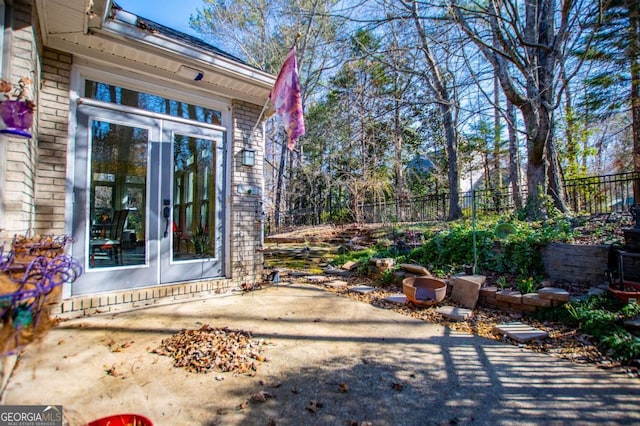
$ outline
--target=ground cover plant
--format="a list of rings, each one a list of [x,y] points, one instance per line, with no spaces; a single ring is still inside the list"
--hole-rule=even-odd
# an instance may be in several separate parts
[[[640,313],[640,305],[625,303],[605,293],[600,295],[594,295],[578,300],[572,301],[563,306],[538,312],[534,316],[540,319],[558,321],[568,326],[573,327],[595,338],[598,345],[602,350],[613,358],[620,361],[629,362],[640,358],[640,339],[623,327],[624,321],[635,317]]]
[[[339,265],[349,261],[358,261],[365,264],[371,258],[394,258],[397,264],[410,262],[422,265],[438,276],[449,276],[463,271],[465,266],[475,264],[477,273],[492,275],[508,276],[511,282],[532,287],[531,281],[539,282],[542,278],[543,268],[540,251],[546,245],[551,242],[570,242],[577,233],[573,230],[571,220],[564,218],[557,218],[535,222],[525,221],[507,217],[493,217],[475,221],[467,220],[460,220],[443,224],[432,224],[412,225],[405,227],[395,227],[373,247],[336,256],[333,263]],[[496,232],[496,226],[509,223],[514,231],[506,236]]]

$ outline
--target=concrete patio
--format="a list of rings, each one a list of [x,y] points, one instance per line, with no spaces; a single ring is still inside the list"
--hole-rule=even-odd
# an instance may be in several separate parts
[[[374,425],[475,424],[619,424],[640,422],[640,381],[591,366],[575,364],[513,346],[461,333],[339,296],[318,288],[294,282],[248,293],[225,294],[210,299],[154,307],[123,313],[98,315],[66,321],[48,333],[44,340],[27,348],[18,363],[3,395],[3,404],[61,404],[71,424],[80,424],[112,414],[132,412],[147,416],[157,425],[340,425],[370,423]],[[184,328],[195,329],[205,325],[246,330],[267,341],[263,354],[268,361],[260,364],[254,376],[225,373],[198,374],[172,367],[173,359],[150,352],[165,338]],[[250,402],[251,396],[261,390],[274,396],[265,402]],[[309,411],[310,401],[318,402],[316,413]],[[120,372],[116,376],[107,373],[111,368]],[[121,351],[113,352],[114,341]]]

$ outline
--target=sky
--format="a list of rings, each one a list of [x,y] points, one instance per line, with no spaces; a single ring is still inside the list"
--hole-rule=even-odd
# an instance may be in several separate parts
[[[195,14],[196,8],[201,8],[204,0],[115,0],[116,3],[125,10],[143,18],[147,18],[171,28],[194,36],[199,36],[189,26],[189,18],[191,14]]]

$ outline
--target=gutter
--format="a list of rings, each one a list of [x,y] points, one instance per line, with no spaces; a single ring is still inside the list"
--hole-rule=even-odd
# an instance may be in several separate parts
[[[92,29],[92,33],[114,38],[130,43],[131,47],[139,47],[140,44],[145,45],[155,52],[161,52],[170,59],[177,62],[185,62],[185,59],[189,60],[191,66],[209,69],[220,74],[224,74],[247,83],[270,90],[275,82],[275,76],[253,67],[220,55],[216,55],[198,47],[161,34],[141,29],[131,23],[136,15],[115,9],[111,18],[107,18],[100,29]]]

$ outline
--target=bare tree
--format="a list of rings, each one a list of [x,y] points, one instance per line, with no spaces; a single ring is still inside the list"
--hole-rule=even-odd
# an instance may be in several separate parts
[[[439,107],[445,134],[448,164],[449,202],[448,220],[454,220],[462,216],[459,197],[458,142],[458,136],[455,121],[455,115],[456,101],[448,82],[447,73],[441,68],[433,50],[432,44],[424,27],[423,18],[419,12],[418,1],[412,1],[400,0],[401,5],[408,11],[416,29],[419,43],[418,47],[427,66],[427,72],[422,74],[424,82],[434,96]]]
[[[328,11],[338,2],[334,0],[220,0],[216,1],[206,1],[191,19],[190,25],[215,44],[239,56],[252,65],[277,75],[282,65],[282,61],[290,47],[297,43],[297,54],[303,102],[306,110],[309,94],[315,93],[321,85],[324,74],[338,63],[333,43],[335,39],[340,20],[334,18]],[[281,209],[286,208],[285,200],[292,201],[293,181],[299,175],[292,165],[304,156],[299,148],[294,152],[289,152],[286,146],[285,138],[281,132],[272,132],[274,138],[266,142],[273,145],[271,150],[265,150],[272,155],[265,158],[274,172],[274,194],[267,194],[274,202],[274,214],[278,222]],[[289,184],[289,197],[284,191]],[[299,180],[306,182],[306,176],[301,176]]]
[[[509,178],[511,185],[513,196],[514,204],[517,210],[521,210],[523,207],[523,201],[520,182],[520,162],[517,135],[517,128],[516,124],[517,120],[516,115],[516,110],[509,100],[506,101],[506,110],[508,130],[509,148]]]
[[[553,112],[558,106],[561,87],[560,70],[566,63],[566,50],[579,29],[577,11],[580,5],[574,0],[509,0],[488,2],[481,5],[474,3],[473,8],[467,8],[458,0],[450,0],[450,11],[459,26],[475,43],[493,67],[507,99],[521,111],[525,124],[527,143],[527,177],[529,218],[537,217],[542,211],[542,195],[549,194],[553,197],[556,207],[563,211],[568,210],[560,190],[558,165],[554,142]]]

